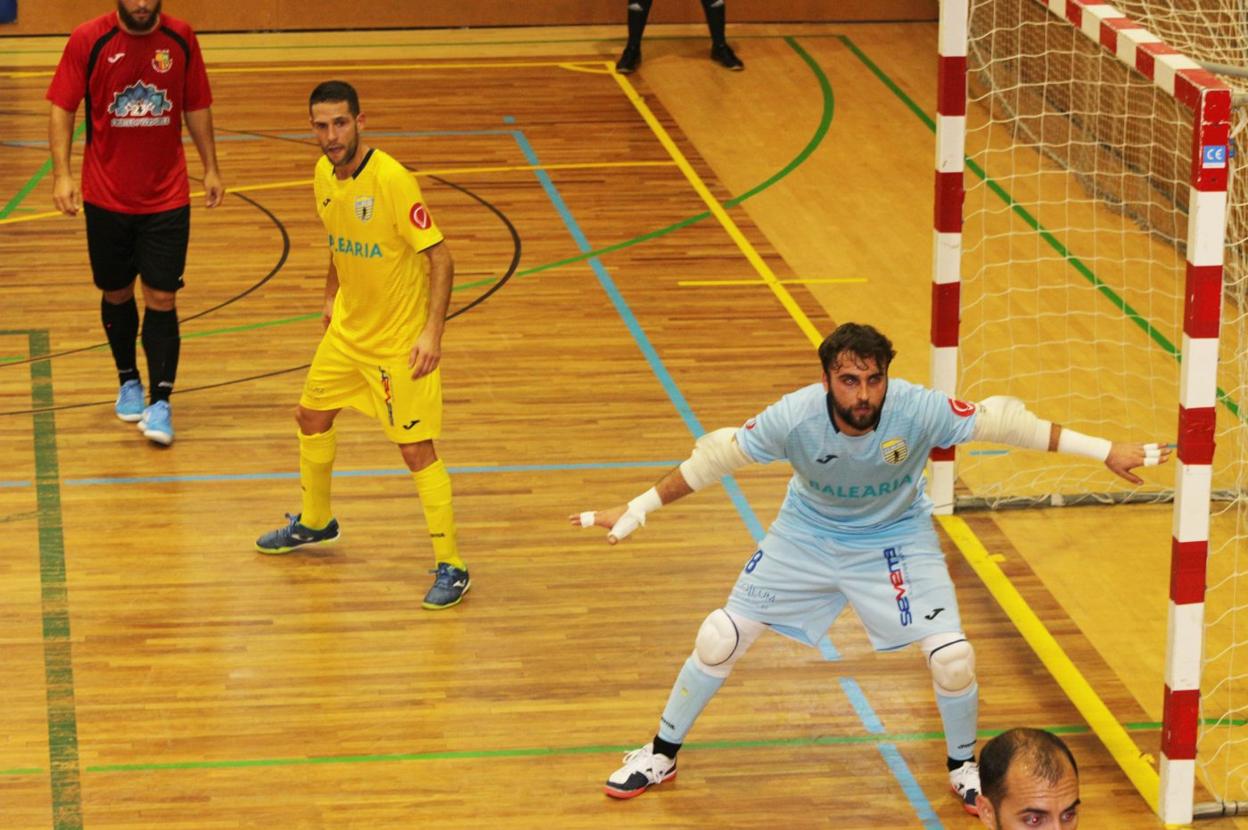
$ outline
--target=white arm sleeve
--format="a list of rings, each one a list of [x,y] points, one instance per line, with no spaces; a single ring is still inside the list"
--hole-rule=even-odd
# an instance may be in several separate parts
[[[1052,424],[1048,421],[1040,419],[1028,410],[1020,399],[1007,396],[994,396],[986,399],[977,405],[976,419],[972,439],[1010,445],[1031,450],[1048,451]]]
[[[1032,450],[1047,451],[1051,440],[1052,423],[1041,419],[1031,413],[1019,399],[1006,396],[993,396],[978,404],[973,439],[1006,444]],[[1112,444],[1106,439],[1086,435],[1061,426],[1056,451],[1064,453],[1080,455],[1103,461],[1108,457]]]
[[[732,428],[722,428],[706,434],[697,440],[694,450],[690,458],[680,464],[680,472],[692,490],[696,491],[715,483],[732,472],[754,462],[739,447],[735,438],[736,430]]]

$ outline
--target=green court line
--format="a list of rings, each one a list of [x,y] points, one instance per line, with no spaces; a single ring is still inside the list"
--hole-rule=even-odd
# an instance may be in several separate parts
[[[971,158],[965,157],[966,166],[1005,204],[1045,241],[1049,246],[1163,350],[1177,361],[1181,361],[1181,352],[1163,333],[1154,326],[1047,229],[1020,203]],[[889,90],[935,134],[936,126],[934,119],[925,112],[877,65],[845,35],[836,36],[868,69]],[[1239,405],[1219,386],[1216,390],[1216,397],[1236,418],[1247,420]]]
[[[82,830],[81,796],[73,673],[55,420],[51,361],[37,360],[30,363],[31,391],[33,415],[35,477],[48,735],[53,821],[54,830]],[[29,340],[29,352],[32,357],[46,356],[50,352],[48,331],[5,331],[0,334],[25,334]]]
[[[321,317],[321,312],[315,312],[295,316],[229,327],[190,333],[182,333],[182,340],[232,333],[255,330],[264,328],[317,319]]]
[[[0,220],[8,217],[21,203],[37,185],[52,169],[52,162],[49,157],[21,189],[16,193],[4,207],[0,209]],[[75,130],[71,141],[80,137],[84,132],[86,125],[85,119]]]
[[[47,772],[40,768],[16,768],[8,770],[0,770],[0,776],[23,776],[40,775]]]
[[[592,745],[575,747],[523,747],[510,749],[446,751],[418,753],[399,753],[234,760],[191,761],[155,763],[100,764],[86,767],[88,773],[104,773],[201,769],[221,769],[421,761],[494,759],[622,753],[635,749],[635,745]],[[683,745],[684,750],[702,751],[817,746],[867,745],[883,743],[911,743],[945,741],[941,731],[911,733],[819,736],[792,738],[690,742]],[[1085,725],[1065,725],[1045,728],[1051,733],[1064,735],[1091,734],[1091,728]],[[1130,731],[1158,731],[1162,724],[1154,722],[1124,724]],[[979,739],[987,739],[1003,733],[1005,729],[981,729],[976,733]]]

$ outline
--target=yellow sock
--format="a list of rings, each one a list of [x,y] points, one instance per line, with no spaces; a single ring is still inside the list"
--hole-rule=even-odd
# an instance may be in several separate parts
[[[433,546],[436,563],[447,563],[454,567],[466,570],[466,565],[459,555],[457,545],[457,532],[453,514],[451,481],[444,463],[441,459],[417,472],[412,473],[420,499]]]
[[[332,426],[327,432],[310,435],[299,434],[300,454],[300,474],[302,494],[301,524],[311,529],[321,529],[327,526],[332,518],[330,503],[332,472],[336,448],[336,433]]]

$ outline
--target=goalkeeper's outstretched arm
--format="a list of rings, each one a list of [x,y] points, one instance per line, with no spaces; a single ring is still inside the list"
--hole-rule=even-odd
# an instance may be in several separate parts
[[[570,525],[581,527],[602,527],[608,529],[607,543],[615,544],[624,539],[639,527],[644,526],[648,514],[689,494],[717,482],[734,471],[753,462],[737,445],[734,429],[724,428],[706,434],[699,438],[690,457],[667,473],[650,489],[628,502],[605,510],[577,513],[569,516]]]
[[[1142,480],[1131,471],[1137,467],[1158,465],[1167,461],[1171,454],[1171,446],[1161,443],[1114,442],[1103,438],[1086,435],[1039,418],[1029,411],[1019,399],[1005,396],[993,396],[977,405],[973,439],[1005,444],[1027,449],[1059,452],[1085,456],[1102,461],[1115,474],[1135,484],[1143,484]]]

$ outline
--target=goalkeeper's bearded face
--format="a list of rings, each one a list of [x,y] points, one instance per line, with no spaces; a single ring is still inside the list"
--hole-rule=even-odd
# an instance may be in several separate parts
[[[862,435],[873,430],[878,422],[887,390],[887,370],[879,368],[874,357],[863,358],[848,352],[843,352],[824,374],[823,380],[837,428],[850,435]]]

